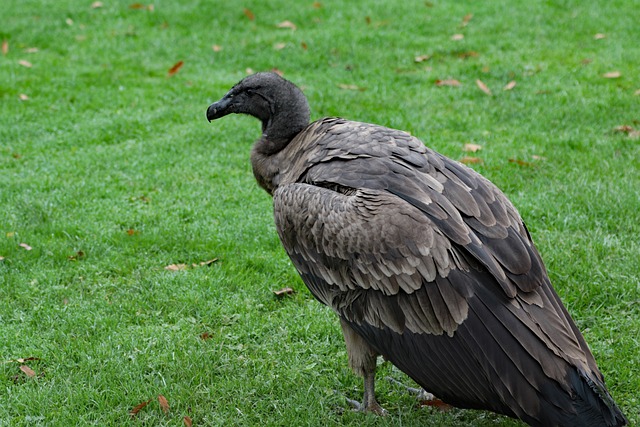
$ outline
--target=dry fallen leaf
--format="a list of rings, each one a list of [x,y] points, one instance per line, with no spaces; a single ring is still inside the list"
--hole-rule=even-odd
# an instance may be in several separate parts
[[[635,91],[634,94],[636,96],[640,96],[640,89],[639,89]]]
[[[214,258],[206,261],[203,261],[198,264],[201,266],[209,266],[218,261],[218,258]]]
[[[252,68],[248,67],[245,69],[245,73],[248,75],[253,74],[254,72],[254,70]]]
[[[439,79],[435,81],[435,85],[438,86],[452,86],[457,87],[461,85],[461,84],[458,80],[454,79],[449,79],[439,80]]]
[[[18,245],[28,251],[31,251],[32,249],[32,247],[25,243],[21,243]]]
[[[167,414],[169,413],[169,405],[167,399],[162,395],[158,395],[158,397],[157,397],[161,408],[164,413]]]
[[[606,38],[606,35],[601,33],[598,33],[594,35],[594,39],[598,40]]]
[[[464,35],[462,34],[455,34],[451,36],[451,40],[458,41],[464,39]]]
[[[508,90],[512,90],[516,85],[517,84],[515,80],[513,80],[509,82],[503,87],[503,90],[508,91]]]
[[[131,9],[144,9],[145,7],[145,5],[140,3],[132,3],[134,4],[130,4],[129,7]]]
[[[613,71],[605,73],[602,76],[605,78],[613,79],[621,77],[621,72],[617,71]]]
[[[278,297],[281,297],[285,295],[290,295],[296,292],[291,288],[290,287],[286,287],[279,290],[273,291],[274,295]]]
[[[615,132],[628,133],[632,132],[634,129],[634,128],[628,125],[621,125],[619,126],[618,126],[613,129]]]
[[[276,50],[281,50],[285,48],[286,47],[286,43],[277,43],[272,47]]]
[[[270,71],[275,73],[279,75],[281,77],[285,76],[284,75],[284,72],[279,69],[274,67]]]
[[[414,62],[418,63],[423,62],[429,59],[430,59],[430,55],[424,54],[425,55],[421,55],[415,56],[414,61]]]
[[[425,407],[427,406],[436,408],[441,411],[444,412],[453,409],[453,406],[450,405],[439,399],[435,398],[433,399],[424,400],[420,402],[420,406]]]
[[[103,7],[103,3],[99,1],[96,1],[91,4],[91,8],[93,8],[94,9]]]
[[[29,100],[29,97],[25,94],[21,94],[20,93],[19,98],[21,101],[25,101]]]
[[[72,19],[71,18],[67,18],[65,21],[67,25],[72,26],[74,23]]]
[[[203,332],[205,333],[200,334],[200,338],[203,340],[207,340],[212,338],[212,337],[211,333],[207,332]]]
[[[341,89],[345,90],[364,91],[367,89],[360,87],[356,85],[350,84],[338,84],[337,86]]]
[[[492,93],[488,86],[480,80],[478,79],[476,82],[477,86],[486,94],[490,96],[492,95]]]
[[[131,228],[126,231],[129,236],[132,236],[138,232],[134,229]]]
[[[35,377],[36,374],[29,366],[25,365],[21,365],[19,368],[24,374],[31,378]]]
[[[5,56],[8,54],[9,50],[9,45],[7,40],[6,39],[2,41],[2,43],[1,50],[3,55]]]
[[[466,143],[465,145],[464,143],[463,151],[468,152],[476,152],[482,149],[482,146],[477,144],[470,143]]]
[[[171,271],[175,271],[184,270],[188,267],[187,266],[186,264],[170,264],[172,265],[165,266],[164,269]]]
[[[281,22],[278,24],[277,25],[278,28],[288,28],[294,30],[298,29],[297,28],[297,26],[293,23],[290,21],[286,20],[282,22]]]
[[[255,20],[255,16],[253,12],[247,8],[244,8],[243,11],[244,15],[251,21],[253,21]]]
[[[477,57],[480,55],[475,51],[466,51],[468,52],[463,52],[458,54],[458,57],[462,59],[464,59],[472,57]]]
[[[534,160],[543,161],[547,160],[547,158],[543,156],[536,155],[532,155],[532,157]]]
[[[475,157],[473,157],[465,156],[460,159],[460,162],[464,164],[482,164],[483,162],[483,160],[479,158]]]
[[[222,47],[218,45],[214,45],[216,44],[212,45],[212,50],[215,52],[220,52],[222,49]]]
[[[468,14],[463,17],[463,19],[461,25],[463,27],[467,26],[469,22],[470,22],[473,17],[473,14]]]
[[[520,166],[523,166],[528,167],[533,165],[532,163],[518,159],[510,158],[507,160],[511,163],[514,163]]]
[[[84,258],[85,254],[83,251],[77,251],[75,255],[68,256],[68,259],[72,261],[76,261],[81,259]]]
[[[313,7],[317,9],[318,9],[322,8],[322,4],[319,2],[317,1],[313,3]]]
[[[32,63],[28,61],[24,60],[20,60],[18,61],[19,65],[20,65],[27,68],[31,68],[32,67]]]
[[[185,416],[183,419],[183,424],[184,422],[185,427],[192,427],[193,423],[192,420],[189,416]]]
[[[301,43],[301,46],[303,50],[307,50],[308,48],[307,42],[306,44],[303,40]]]
[[[179,61],[173,65],[168,71],[168,76],[170,77],[174,75],[180,70],[184,63],[183,61]]]
[[[145,401],[137,405],[131,410],[130,409],[129,414],[132,418],[134,417],[145,407],[152,401],[150,400],[146,401]]]
[[[4,256],[0,256],[0,261],[2,261],[6,258]]]

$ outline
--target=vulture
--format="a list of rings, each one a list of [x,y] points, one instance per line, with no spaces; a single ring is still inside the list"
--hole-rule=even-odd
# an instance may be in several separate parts
[[[382,126],[328,117],[311,123],[307,99],[296,85],[274,73],[257,73],[244,78],[206,110],[209,122],[233,113],[250,115],[262,121],[262,135],[253,145],[250,158],[256,182],[273,197],[274,218],[279,238],[298,273],[314,297],[338,314],[351,369],[364,379],[363,409],[380,414],[385,412],[376,400],[374,388],[377,356],[383,357],[441,400],[455,407],[488,410],[522,420],[532,426],[623,426],[629,423],[611,396],[586,342],[553,288],[541,258],[516,208],[494,184],[473,170],[434,151],[408,133]]]

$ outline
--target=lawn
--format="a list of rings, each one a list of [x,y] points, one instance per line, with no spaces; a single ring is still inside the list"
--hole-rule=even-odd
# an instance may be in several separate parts
[[[362,381],[350,372],[337,318],[313,299],[293,269],[275,234],[270,197],[255,185],[248,153],[261,128],[255,119],[238,116],[207,124],[205,108],[249,72],[276,69],[305,89],[314,118],[336,115],[409,131],[439,152],[467,163],[497,184],[518,207],[545,261],[553,284],[590,344],[612,394],[634,426],[640,422],[640,82],[637,3],[632,0],[598,1],[378,1],[154,1],[153,5],[111,0],[4,0],[0,12],[0,426],[145,425],[185,426],[278,425],[517,426],[518,422],[486,412],[422,408],[404,390],[382,377],[410,381],[386,362],[379,369],[378,398],[391,415],[384,418],[351,412],[343,397],[361,399]],[[295,292],[279,297],[273,292],[288,287]]]

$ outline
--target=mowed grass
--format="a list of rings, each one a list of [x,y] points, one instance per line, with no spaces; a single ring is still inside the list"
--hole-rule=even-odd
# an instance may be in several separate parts
[[[481,2],[283,1],[154,1],[152,10],[129,7],[134,1],[106,1],[94,8],[90,0],[3,1],[0,36],[9,50],[0,57],[0,276],[0,426],[141,425],[181,426],[187,416],[197,425],[369,425],[516,426],[518,422],[486,412],[419,408],[413,396],[382,378],[388,375],[410,384],[409,379],[385,362],[379,370],[378,398],[391,415],[384,418],[351,412],[343,397],[361,399],[362,381],[350,372],[337,318],[311,297],[281,249],[273,223],[270,197],[254,184],[248,157],[252,141],[259,136],[259,122],[247,117],[231,117],[208,125],[205,110],[250,70],[277,69],[306,90],[314,118],[335,115],[410,131],[431,147],[457,160],[469,155],[483,160],[471,165],[501,187],[520,210],[542,254],[555,287],[590,344],[612,394],[634,425],[640,422],[640,354],[640,140],[632,130],[615,131],[618,126],[640,129],[640,46],[637,29],[637,6],[634,1]],[[291,286],[295,294],[278,299],[272,291]],[[465,142],[483,146],[477,153],[463,152]],[[175,272],[164,268],[176,264],[199,265]],[[165,395],[170,407],[166,415],[156,399]],[[447,78],[460,81],[459,87],[434,84]],[[131,418],[129,411],[148,399],[150,403]],[[167,71],[180,60],[185,64],[170,78]],[[479,79],[493,91],[490,97],[477,87]],[[603,78],[603,74],[619,71],[619,78]],[[35,375],[31,378],[19,367],[27,365]],[[509,81],[517,82],[513,90],[502,90]],[[287,20],[297,29],[277,27]],[[209,267],[198,264],[216,258]]]

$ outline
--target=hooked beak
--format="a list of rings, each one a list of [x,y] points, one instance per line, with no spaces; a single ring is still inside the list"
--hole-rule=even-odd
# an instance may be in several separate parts
[[[233,112],[231,109],[232,105],[231,98],[232,97],[226,96],[218,101],[210,105],[207,110],[207,118],[209,122],[227,115]]]

